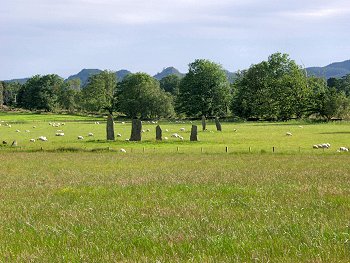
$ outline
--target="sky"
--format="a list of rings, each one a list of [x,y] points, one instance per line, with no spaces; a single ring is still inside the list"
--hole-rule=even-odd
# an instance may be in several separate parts
[[[28,77],[38,74],[57,74],[65,78],[78,72],[84,68],[95,68],[113,70],[127,69],[133,72],[145,72],[153,75],[170,65],[185,73],[188,69],[188,64],[199,58],[209,59],[220,64],[229,71],[241,70],[267,59],[270,54],[277,52],[286,53],[301,66],[324,66],[332,62],[350,60],[350,0],[184,0],[54,0],[2,0],[0,7],[0,80]]]

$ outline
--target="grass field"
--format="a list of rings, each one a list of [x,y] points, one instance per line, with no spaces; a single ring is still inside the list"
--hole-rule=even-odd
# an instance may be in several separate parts
[[[180,127],[186,127],[185,141],[171,140],[155,143],[154,124],[145,123],[143,128],[152,130],[145,134],[141,143],[129,143],[124,140],[130,135],[130,124],[116,123],[116,131],[124,135],[115,142],[104,142],[105,124],[96,125],[94,120],[65,121],[65,125],[58,128],[49,125],[47,121],[59,121],[52,115],[49,120],[36,116],[34,121],[29,115],[16,122],[7,116],[1,116],[0,140],[18,140],[19,147],[4,146],[0,148],[0,198],[0,262],[181,262],[185,261],[206,262],[350,262],[350,153],[337,153],[335,148],[349,145],[350,123],[311,124],[294,122],[280,123],[223,123],[223,133],[216,132],[212,123],[208,126],[209,132],[199,132],[200,143],[188,143],[190,124],[161,123],[162,129],[168,129],[170,134],[179,131]],[[114,151],[80,151],[76,152],[56,151],[60,147],[91,150],[109,147]],[[331,142],[331,148],[324,151],[312,149],[312,144]],[[30,144],[28,138],[36,138],[41,135],[46,135],[50,141]],[[93,131],[94,137],[78,141],[76,136],[86,134]],[[54,137],[56,129],[63,129],[66,135],[62,137]],[[128,150],[126,154],[117,152],[122,146]],[[292,132],[294,136],[285,136],[286,131]],[[276,152],[272,153],[271,146],[276,146]],[[44,147],[44,152],[34,150]],[[248,154],[248,147],[252,147],[252,152]],[[4,125],[11,122],[11,128]],[[224,152],[227,145],[230,152]]]

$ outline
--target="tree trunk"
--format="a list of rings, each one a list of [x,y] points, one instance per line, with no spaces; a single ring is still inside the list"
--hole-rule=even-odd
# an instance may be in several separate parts
[[[113,116],[112,114],[108,114],[106,130],[107,136],[107,140],[113,140],[113,141],[115,140],[114,129],[114,125]]]
[[[132,122],[132,126],[131,135],[129,141],[141,141],[141,138],[142,124],[141,120],[137,119],[133,119]]]
[[[206,119],[204,115],[202,115],[202,130],[205,131],[206,129]]]
[[[162,130],[158,124],[156,127],[156,140],[162,140]]]
[[[197,134],[197,127],[196,125],[192,125],[190,139],[190,141],[198,141]]]
[[[221,125],[219,121],[219,118],[217,117],[215,117],[215,122],[217,130],[218,131],[222,131]]]

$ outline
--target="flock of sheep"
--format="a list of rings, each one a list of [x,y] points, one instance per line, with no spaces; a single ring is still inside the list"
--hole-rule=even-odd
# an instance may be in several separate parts
[[[323,143],[319,144],[316,144],[312,146],[312,148],[317,149],[328,149],[331,147],[330,143]],[[65,125],[65,123],[53,122],[49,122],[49,125],[56,128],[60,127]],[[176,138],[180,140],[184,140],[184,137],[178,133],[172,133],[171,136],[172,138]],[[65,136],[64,130],[60,129],[56,131],[55,136]],[[347,152],[350,150],[346,147],[343,146],[339,148],[338,147],[337,152]],[[4,126],[9,128],[13,127],[8,123],[4,123],[4,121],[1,121],[0,126]],[[36,140],[42,141],[48,141],[47,137],[45,136],[40,136]],[[84,140],[84,136],[78,134],[77,139],[80,140]],[[187,130],[183,127],[182,127],[178,130],[181,132],[185,132]],[[89,137],[93,137],[95,135],[91,132],[90,132],[86,135]],[[149,129],[143,130],[140,132],[144,133],[152,131],[148,128]],[[36,142],[35,138],[32,138],[28,141],[32,143]],[[286,132],[286,136],[291,136],[294,135],[290,132]],[[17,146],[17,140],[13,141],[12,146]],[[148,123],[156,124],[159,122],[155,121],[148,121]],[[121,133],[117,133],[116,136],[118,137],[122,137]],[[126,152],[124,148],[120,149],[121,152]],[[174,122],[177,123],[184,123],[186,122],[179,121]],[[164,132],[169,132],[169,130],[165,128]],[[30,132],[30,130],[25,130],[26,134]],[[169,138],[165,136],[163,139],[168,140]],[[21,132],[21,131],[17,129],[16,131],[17,133]],[[3,144],[7,144],[7,142],[3,140]],[[100,124],[100,122],[96,121],[95,124]],[[126,123],[124,122],[120,122],[122,125]],[[36,125],[31,128],[36,129]],[[236,128],[232,131],[237,132]],[[303,128],[303,126],[299,126],[299,128]],[[127,142],[130,139],[126,139]]]

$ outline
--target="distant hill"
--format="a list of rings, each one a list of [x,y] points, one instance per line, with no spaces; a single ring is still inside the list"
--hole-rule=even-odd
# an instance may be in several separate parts
[[[237,79],[237,74],[233,72],[231,72],[227,70],[225,70],[226,75],[229,82],[232,83]]]
[[[185,74],[182,73],[177,70],[176,68],[172,67],[166,67],[168,68],[164,68],[161,72],[156,74],[156,75],[153,76],[155,79],[160,80],[165,77],[169,75],[172,75],[173,74],[178,76],[182,78]]]
[[[75,79],[77,78],[81,80],[81,86],[84,86],[87,82],[89,77],[93,75],[95,75],[103,71],[99,69],[83,69],[78,73],[74,75],[68,77],[66,80]],[[124,69],[122,70],[116,71],[116,74],[118,82],[122,81],[126,75],[131,74],[131,72],[129,71]]]
[[[312,67],[306,68],[307,71],[309,75],[326,78],[327,79],[332,77],[336,78],[340,78],[348,74],[350,74],[350,60],[345,60],[347,61],[340,62],[336,62],[328,65],[324,67]]]
[[[4,80],[4,82],[12,83],[17,82],[21,84],[23,84],[30,78],[22,78],[18,79],[14,79],[8,80]]]
[[[95,75],[101,72],[101,70],[99,69],[82,69],[80,72],[74,75],[69,76],[66,80],[76,79],[80,79],[81,81],[81,86],[84,86],[87,82],[88,78],[92,75]]]

